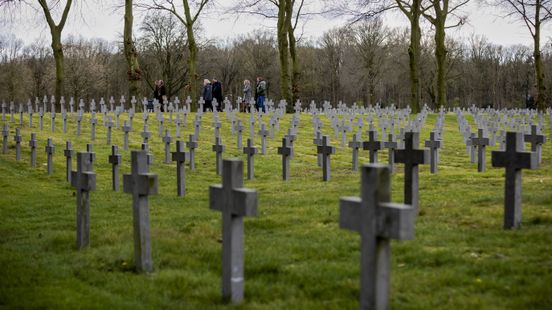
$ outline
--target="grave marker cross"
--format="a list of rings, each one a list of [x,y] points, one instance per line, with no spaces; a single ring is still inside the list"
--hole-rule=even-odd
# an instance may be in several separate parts
[[[48,138],[47,143],[47,144],[45,147],[45,151],[47,154],[47,167],[48,175],[52,175],[53,173],[53,156],[55,149],[55,147],[51,138]]]
[[[368,131],[369,136],[369,140],[364,142],[363,143],[363,149],[365,150],[369,150],[370,163],[377,163],[377,152],[382,149],[382,143],[383,142],[375,140],[377,139],[377,133],[375,130],[372,130]]]
[[[335,154],[335,147],[329,145],[329,139],[326,135],[322,137],[322,141],[321,145],[317,146],[317,152],[322,155],[323,177],[323,181],[328,181],[331,179],[330,156],[331,154]]]
[[[486,156],[485,158],[486,153],[485,151],[486,145],[489,145],[489,139],[484,137],[484,133],[483,129],[479,129],[478,132],[478,136],[476,137],[471,137],[472,141],[471,145],[477,148],[478,154],[478,172],[484,172],[486,168]]]
[[[413,205],[411,206],[416,209],[418,208],[419,196],[418,190],[419,186],[419,169],[418,165],[423,164],[427,164],[429,160],[429,150],[417,149],[419,142],[419,133],[415,132],[405,132],[405,149],[395,150],[395,163],[405,163],[404,196],[405,204]]]
[[[131,151],[131,165],[132,167],[131,174],[124,174],[124,192],[132,194],[133,198],[133,215],[134,237],[134,249],[136,268],[138,272],[151,272],[153,267],[151,253],[150,230],[148,200],[148,195],[157,194],[158,190],[158,182],[157,175],[148,172],[148,156],[147,151]]]
[[[119,191],[119,166],[122,162],[122,157],[118,152],[118,146],[114,145],[112,145],[112,151],[108,158],[112,166],[112,187],[113,191]]]
[[[287,181],[289,178],[289,163],[290,157],[292,153],[292,147],[289,142],[288,138],[284,137],[282,140],[282,146],[278,148],[278,154],[282,154],[282,164],[283,176],[283,180]]]
[[[430,151],[430,172],[432,173],[436,173],[438,169],[438,163],[439,149],[441,146],[441,141],[436,138],[436,134],[434,131],[430,132],[430,139],[426,141],[425,142],[425,147],[428,147]]]
[[[521,201],[522,169],[536,169],[538,165],[536,153],[530,152],[522,152],[523,148],[523,137],[522,133],[512,132],[506,132],[506,151],[492,151],[492,167],[502,167],[506,168],[505,183],[504,212],[504,229],[517,229],[521,224]]]
[[[177,173],[177,196],[185,196],[185,162],[189,155],[185,152],[184,147],[184,141],[176,141],[176,151],[172,153],[172,161],[176,161]],[[191,137],[194,135],[190,135]]]
[[[247,170],[248,180],[250,180],[254,179],[254,155],[257,154],[257,149],[253,144],[252,138],[248,138],[247,142],[247,146],[243,148],[243,153],[247,155]]]
[[[96,189],[96,176],[93,170],[93,163],[90,159],[91,157],[89,153],[77,152],[77,171],[71,171],[71,186],[76,189],[76,245],[79,250],[89,245],[90,227],[90,199],[89,192]]]
[[[31,167],[36,167],[36,150],[37,144],[36,135],[35,133],[31,133],[31,138],[29,142],[29,145],[31,149]]]
[[[539,135],[537,132],[537,126],[532,124],[531,129],[531,134],[525,134],[524,137],[525,141],[531,144],[531,150],[532,152],[536,152],[538,161],[539,165],[540,164],[542,160],[542,146],[546,141],[546,137],[543,135]]]
[[[409,240],[414,238],[416,209],[407,205],[390,203],[391,189],[391,183],[390,170],[387,166],[372,164],[361,167],[361,197],[345,197],[340,200],[340,227],[358,232],[361,236],[360,299],[360,309],[388,309],[390,283],[390,271],[391,261],[390,240]]]
[[[222,184],[212,185],[209,189],[209,203],[210,209],[222,212],[222,294],[224,299],[229,299],[234,303],[238,303],[243,300],[244,290],[244,251],[243,247],[244,239],[244,235],[243,216],[255,216],[257,212],[258,199],[256,191],[251,189],[243,188],[243,162],[236,159],[228,159],[223,162]]]
[[[222,144],[220,136],[215,138],[215,143],[212,147],[212,152],[213,150],[216,154],[216,169],[217,175],[221,175],[222,171],[222,154],[225,150],[225,146],[223,145]]]

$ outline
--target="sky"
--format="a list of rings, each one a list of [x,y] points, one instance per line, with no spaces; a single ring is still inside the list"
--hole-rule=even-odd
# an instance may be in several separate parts
[[[473,0],[463,9],[463,13],[468,16],[468,23],[461,27],[448,30],[448,35],[458,39],[467,38],[474,34],[483,35],[492,43],[508,46],[518,44],[532,45],[531,37],[526,27],[520,22],[510,18],[502,18],[503,13],[498,10],[478,5],[481,1]],[[85,6],[73,11],[71,17],[68,21],[63,33],[64,37],[71,34],[88,38],[100,38],[110,41],[120,40],[123,25],[122,10],[116,11],[103,5],[97,5],[95,1],[89,1]],[[212,39],[224,40],[249,33],[254,29],[265,29],[270,31],[274,30],[275,20],[265,19],[249,16],[223,16],[218,12],[209,12],[201,17],[205,37]],[[41,36],[46,43],[50,41],[48,29],[40,11],[29,11],[24,14],[37,16],[39,18],[27,18],[10,22],[7,31],[16,35],[26,43],[31,43]],[[316,39],[329,29],[347,24],[347,18],[332,18],[316,17],[310,19],[303,29],[303,37]],[[392,27],[404,27],[408,26],[406,18],[399,13],[388,14],[384,19],[384,25]],[[552,21],[542,32],[542,42],[552,41]],[[423,31],[431,31],[426,23],[423,27]],[[135,25],[139,24],[141,17],[137,16],[135,20]]]

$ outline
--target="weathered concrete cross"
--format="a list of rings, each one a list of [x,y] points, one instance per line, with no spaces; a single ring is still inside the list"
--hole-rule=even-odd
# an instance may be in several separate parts
[[[476,137],[472,137],[471,140],[471,144],[472,146],[477,148],[478,154],[477,160],[478,162],[478,172],[484,172],[486,168],[486,154],[485,149],[488,144],[489,146],[489,138],[484,137],[484,130],[482,129],[478,129],[478,136]]]
[[[257,148],[253,145],[253,142],[251,138],[247,138],[247,146],[243,148],[243,153],[247,155],[247,170],[248,180],[253,180],[254,178],[254,155],[258,152]]]
[[[360,309],[387,309],[389,305],[390,277],[391,257],[390,240],[409,240],[414,238],[415,230],[416,209],[408,205],[390,203],[391,197],[391,181],[390,170],[386,165],[371,164],[361,167],[361,197],[345,197],[340,200],[340,227],[358,232],[361,236],[360,277]]]
[[[270,135],[270,131],[266,129],[266,125],[263,123],[262,125],[261,123],[261,128],[258,132],[258,133],[261,137],[261,152],[264,156],[266,153],[266,137]]]
[[[14,135],[15,147],[16,161],[19,161],[21,158],[21,147],[22,137],[20,133],[20,128],[16,128],[15,137]]]
[[[362,141],[358,141],[357,136],[357,134],[353,134],[353,140],[349,142],[348,146],[353,149],[352,150],[352,170],[357,172],[358,168],[358,156],[359,150],[362,146]]]
[[[131,174],[124,174],[124,192],[129,193],[133,195],[133,215],[134,237],[134,249],[136,268],[138,272],[151,272],[153,267],[151,252],[150,227],[149,219],[148,196],[158,193],[158,182],[157,175],[148,172],[148,155],[146,151],[131,151],[131,161],[132,169]]]
[[[504,229],[510,229],[520,228],[521,223],[521,201],[522,169],[537,169],[538,163],[536,153],[532,152],[523,152],[523,137],[522,133],[512,132],[506,132],[506,151],[492,151],[492,167],[502,167],[506,168],[505,182],[504,213]]]
[[[284,137],[282,140],[282,146],[278,148],[278,154],[282,154],[282,164],[283,176],[283,180],[287,181],[289,178],[289,163],[292,152],[292,147],[289,142],[288,138]]]
[[[90,235],[90,199],[89,192],[96,189],[96,175],[93,171],[93,164],[90,160],[91,157],[89,153],[77,152],[77,171],[71,171],[71,186],[76,189],[76,245],[79,250],[89,245]]]
[[[53,173],[53,155],[55,151],[55,147],[51,138],[48,138],[47,143],[47,144],[45,147],[45,151],[47,154],[47,167],[48,175],[52,175]]]
[[[189,154],[185,152],[184,142],[179,140],[176,143],[176,151],[172,153],[172,161],[176,161],[177,175],[177,196],[185,196],[185,163],[189,156]],[[194,137],[191,134],[190,137]]]
[[[438,169],[439,155],[439,149],[441,146],[441,141],[436,138],[436,134],[433,130],[431,133],[430,131],[430,139],[425,141],[425,147],[428,147],[430,151],[430,172],[432,173],[436,173]]]
[[[72,148],[71,141],[66,141],[66,148],[64,151],[64,155],[66,158],[66,178],[67,182],[71,183],[72,162],[72,158],[74,154],[74,152]]]
[[[8,144],[9,132],[9,128],[7,124],[5,124],[4,123],[2,132],[3,140],[2,144],[3,144],[2,148],[2,152],[3,154],[7,154],[8,150]]]
[[[237,304],[243,300],[244,290],[244,235],[243,216],[255,216],[257,212],[258,199],[256,191],[251,189],[243,188],[243,162],[236,159],[228,159],[223,162],[222,184],[212,185],[209,189],[209,205],[212,210],[222,211],[222,294],[224,299],[228,299]]]
[[[36,167],[36,150],[37,144],[36,135],[35,133],[31,133],[31,138],[29,142],[29,145],[31,149],[31,167]]]
[[[322,155],[323,180],[324,181],[329,181],[331,178],[330,155],[335,154],[335,147],[330,145],[329,144],[329,140],[328,136],[324,135],[322,138],[322,142],[321,145],[317,146],[317,152]]]
[[[189,148],[189,157],[190,169],[191,171],[195,171],[195,150],[198,146],[198,144],[196,140],[195,139],[194,135],[189,135],[189,141],[186,143],[188,148]]]
[[[546,137],[543,135],[539,135],[537,132],[537,126],[532,124],[531,129],[531,134],[525,134],[524,137],[525,141],[531,144],[531,150],[532,152],[536,152],[539,165],[542,161],[542,146],[546,141]]]
[[[393,133],[389,133],[387,141],[383,142],[383,146],[388,149],[388,161],[389,167],[392,173],[395,171],[395,167],[394,163],[395,163],[394,157],[395,153],[395,150],[398,149],[398,142],[394,141],[394,137]]]
[[[215,139],[215,143],[212,147],[212,152],[213,150],[216,154],[216,169],[217,175],[221,175],[222,171],[222,155],[225,149],[225,146],[223,145],[220,137],[216,137]]]
[[[122,162],[122,157],[118,152],[118,146],[114,145],[112,145],[112,151],[108,158],[109,162],[112,166],[112,187],[113,191],[119,191],[119,167]]]
[[[369,150],[369,159],[370,163],[377,163],[378,159],[377,158],[377,152],[382,149],[382,143],[383,142],[375,140],[377,139],[377,132],[374,130],[369,130],[368,132],[369,136],[369,140],[363,142],[363,149],[365,150]]]
[[[405,163],[404,182],[404,196],[405,204],[411,205],[417,210],[419,203],[419,169],[418,165],[423,164],[427,164],[429,161],[429,151],[424,149],[417,149],[419,142],[419,133],[415,132],[405,132],[405,149],[395,150],[395,163]]]
[[[168,164],[171,162],[170,151],[170,143],[172,142],[172,138],[170,135],[170,131],[167,129],[165,133],[165,135],[162,139],[163,142],[165,147],[165,163]]]

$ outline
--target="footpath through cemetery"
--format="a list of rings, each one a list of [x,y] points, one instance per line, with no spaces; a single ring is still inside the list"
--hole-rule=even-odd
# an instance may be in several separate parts
[[[406,108],[295,102],[294,113],[285,113],[287,102],[266,101],[266,111],[242,112],[226,98],[220,111],[202,112],[203,100],[198,101],[199,111],[193,113],[191,100],[156,103],[149,113],[147,101],[105,100],[75,103],[73,97],[56,108],[54,97],[24,104],[2,103],[2,151],[0,158],[0,255],[2,286],[0,305],[54,308],[201,308],[241,304],[255,308],[334,309],[439,308],[552,308],[552,110],[458,108],[433,111],[426,107],[416,115]]]

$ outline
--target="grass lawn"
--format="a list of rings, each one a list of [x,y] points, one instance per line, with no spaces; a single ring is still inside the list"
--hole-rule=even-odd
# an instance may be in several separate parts
[[[83,125],[80,138],[75,136],[75,120],[71,116],[68,134],[62,134],[62,120],[58,113],[55,135],[50,132],[50,123],[45,116],[44,130],[40,133],[36,114],[31,131],[25,116],[21,162],[16,162],[13,141],[16,123],[10,125],[10,152],[0,157],[0,308],[103,308],[126,309],[149,308],[234,308],[221,299],[221,214],[208,208],[208,186],[221,181],[215,172],[215,154],[210,150],[213,143],[212,114],[205,115],[196,156],[196,172],[186,171],[186,197],[176,197],[176,164],[163,164],[164,150],[154,117],[150,116],[150,130],[153,136],[150,146],[156,160],[149,170],[159,175],[159,194],[149,199],[154,273],[138,274],[134,272],[131,198],[129,194],[111,191],[111,168],[107,159],[112,147],[106,144],[106,129],[101,126],[103,118],[100,114],[95,140],[97,189],[91,193],[91,247],[77,252],[75,244],[75,192],[65,180],[64,142],[70,138],[76,151],[84,151],[90,136],[89,125]],[[487,148],[487,172],[478,174],[476,164],[471,164],[454,116],[451,112],[446,117],[438,175],[430,175],[428,166],[420,167],[420,208],[414,241],[392,242],[391,308],[488,308],[505,309],[552,308],[552,142],[543,146],[543,162],[539,170],[523,171],[523,221],[521,230],[503,231],[504,170],[491,167],[491,148]],[[359,234],[338,228],[339,197],[359,195],[360,173],[351,171],[351,149],[341,147],[325,117],[323,130],[337,149],[332,159],[332,181],[322,182],[322,169],[317,166],[310,115],[302,115],[289,182],[281,181],[281,158],[276,151],[291,121],[291,115],[286,115],[274,140],[268,140],[268,155],[255,155],[255,181],[245,181],[245,187],[257,189],[259,197],[258,217],[245,219],[245,299],[242,308],[307,309],[353,309],[358,307],[359,283]],[[224,157],[246,158],[241,150],[236,150],[236,137],[230,134],[230,124],[224,117],[222,135],[226,150]],[[52,137],[56,146],[54,176],[47,176],[45,146],[47,137]],[[121,174],[130,172],[130,152],[122,150],[123,131],[114,129],[111,143],[119,145],[123,158]],[[393,202],[402,202],[403,170],[400,164],[392,178]],[[31,132],[37,132],[39,168],[31,169],[28,142]],[[130,149],[138,149],[141,143],[142,117],[136,114]],[[432,114],[428,118],[419,140],[427,140],[437,117]],[[182,133],[183,140],[193,131],[191,114]],[[361,162],[368,162],[368,151],[361,151]],[[387,162],[387,153],[379,154],[380,162]],[[246,125],[244,145],[249,131]],[[260,149],[260,137],[255,142]]]

